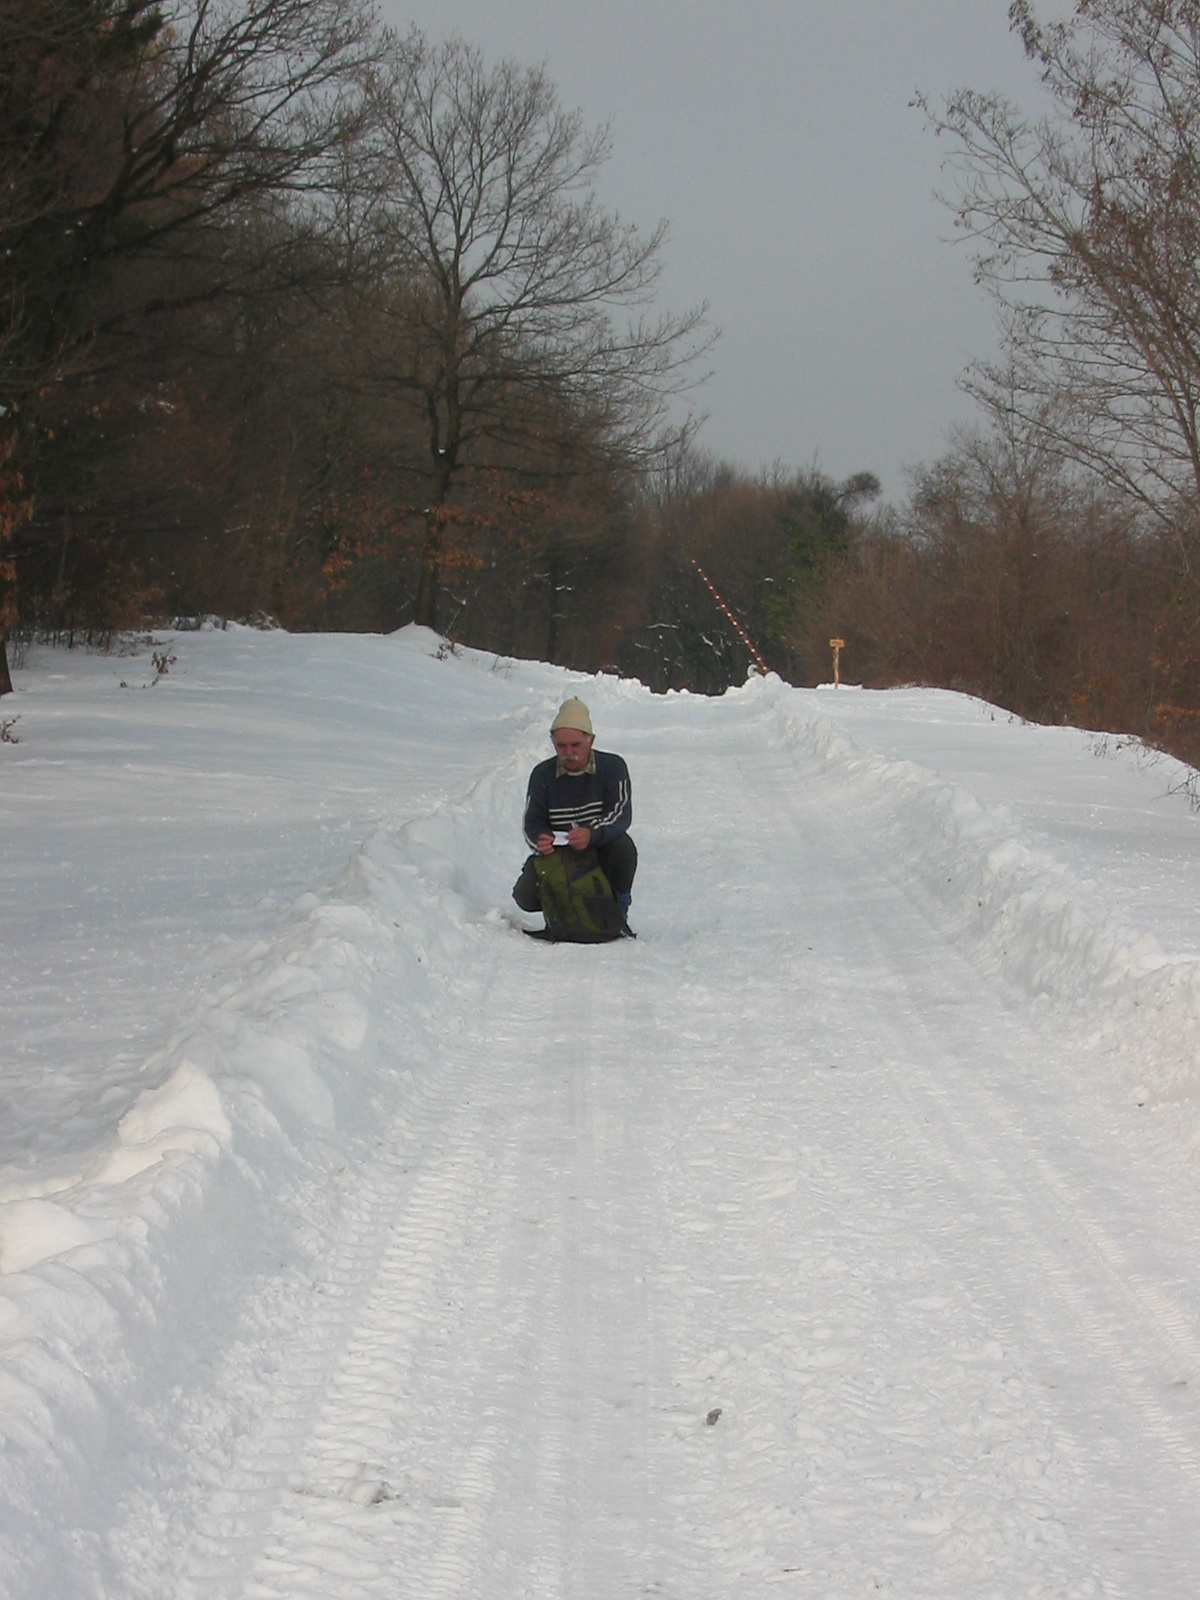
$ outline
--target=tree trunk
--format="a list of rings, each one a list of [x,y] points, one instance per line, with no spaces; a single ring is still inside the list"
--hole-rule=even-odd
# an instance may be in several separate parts
[[[549,585],[550,603],[546,648],[546,661],[552,664],[555,662],[558,646],[558,620],[559,566],[556,554],[551,554],[549,562],[548,581]]]
[[[436,630],[437,597],[440,584],[440,559],[442,540],[442,523],[439,506],[431,506],[426,512],[426,532],[421,561],[421,569],[415,605],[414,621],[418,624]]]
[[[6,634],[0,631],[0,696],[11,693],[13,688],[7,657]]]

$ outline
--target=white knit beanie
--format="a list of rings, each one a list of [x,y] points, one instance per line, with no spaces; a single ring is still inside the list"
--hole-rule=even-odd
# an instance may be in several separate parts
[[[592,736],[593,730],[588,707],[578,698],[568,698],[561,706],[551,725],[551,734],[560,729],[568,729]]]

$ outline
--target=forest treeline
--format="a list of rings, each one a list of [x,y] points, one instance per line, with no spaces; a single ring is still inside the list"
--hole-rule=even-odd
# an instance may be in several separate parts
[[[96,640],[151,617],[196,612],[273,617],[291,628],[450,626],[461,607],[457,591],[486,571],[519,594],[533,565],[554,565],[559,547],[590,541],[626,507],[669,437],[686,441],[689,424],[668,426],[669,406],[693,381],[706,344],[702,310],[661,314],[654,305],[664,227],[642,231],[599,206],[593,181],[608,152],[607,136],[563,109],[542,70],[487,65],[467,43],[395,34],[358,0],[0,0],[0,631]]]
[[[207,614],[306,629],[389,630],[417,619],[466,644],[713,693],[746,676],[748,654],[699,575],[705,571],[772,667],[799,684],[828,678],[830,638],[843,638],[846,676],[874,687],[913,682],[965,689],[1031,718],[1133,732],[1197,761],[1200,738],[1200,2],[1081,0],[1064,22],[1046,24],[1021,0],[1009,12],[1023,47],[1040,68],[1050,109],[1039,123],[998,97],[966,90],[924,112],[947,152],[950,205],[1003,322],[1001,356],[968,372],[981,419],[914,475],[905,504],[882,507],[868,471],[840,483],[814,469],[748,473],[704,453],[686,408],[708,349],[703,307],[665,315],[655,307],[664,228],[642,231],[603,209],[594,189],[608,138],[562,108],[543,71],[485,63],[468,44],[390,33],[360,0],[0,0],[0,646],[34,637],[104,643],[126,628]]]

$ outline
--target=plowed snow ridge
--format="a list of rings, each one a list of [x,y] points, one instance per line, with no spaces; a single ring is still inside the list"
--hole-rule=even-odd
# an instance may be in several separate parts
[[[859,748],[823,718],[800,715],[785,702],[778,712],[784,733],[835,777],[860,826],[882,844],[892,872],[919,882],[935,915],[950,936],[973,950],[983,966],[1022,986],[1031,996],[1049,996],[1091,1019],[1112,1044],[1137,1058],[1135,1080],[1147,1086],[1144,1099],[1196,1099],[1200,1094],[1200,1048],[1194,1035],[1200,1018],[1200,961],[1166,957],[1153,933],[1128,927],[1119,916],[1091,917],[1076,903],[1070,878],[1061,865],[1029,844],[1003,812],[990,811],[969,794],[914,763],[890,761]]]

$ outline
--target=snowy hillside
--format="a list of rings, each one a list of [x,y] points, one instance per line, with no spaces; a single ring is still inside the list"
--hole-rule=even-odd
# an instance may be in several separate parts
[[[949,693],[799,691],[758,679],[716,702],[438,647],[434,636],[297,637],[233,628],[172,636],[167,676],[150,659],[35,651],[2,709],[19,743],[0,745],[0,1595],[23,1599],[272,1596],[552,1597],[819,1595],[1188,1597],[1200,1581],[1200,836],[1186,769],[1116,740],[1027,725]],[[637,942],[584,950],[530,942],[511,903],[524,782],[566,693],[590,703],[602,746],[629,759],[641,869],[633,892]]]

